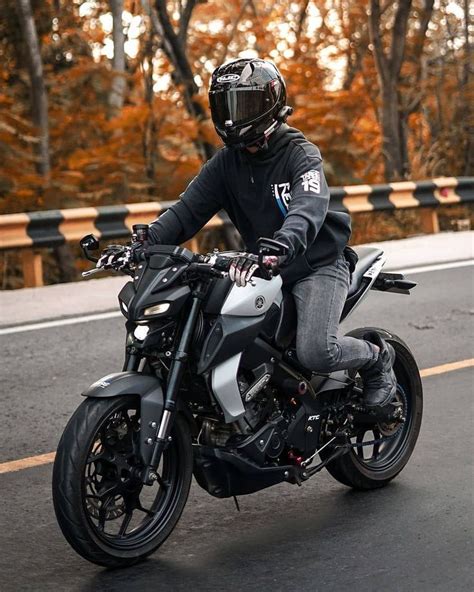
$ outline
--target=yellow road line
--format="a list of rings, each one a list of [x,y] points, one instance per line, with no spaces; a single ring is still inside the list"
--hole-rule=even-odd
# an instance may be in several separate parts
[[[449,363],[434,367],[421,370],[420,373],[421,377],[426,377],[441,374],[452,371],[470,367],[474,366],[474,358],[463,360],[460,361]]]
[[[7,473],[42,465],[52,463],[55,457],[55,452],[40,455],[7,462],[0,464],[0,474]]]
[[[13,472],[47,464],[54,462],[55,452],[44,454],[7,462],[3,463],[0,463],[0,474]],[[474,358],[463,360],[457,362],[449,363],[421,370],[420,373],[421,377],[425,377],[442,374],[453,371],[474,366]]]

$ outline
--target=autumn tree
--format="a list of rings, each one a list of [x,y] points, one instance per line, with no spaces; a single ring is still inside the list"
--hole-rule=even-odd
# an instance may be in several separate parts
[[[126,86],[125,71],[126,67],[125,46],[125,37],[123,28],[122,17],[124,6],[123,0],[110,0],[110,5],[113,21],[113,55],[112,62],[113,74],[109,96],[109,115],[112,116],[121,110],[123,105]]]
[[[207,158],[221,145],[210,120],[207,91],[212,70],[225,60],[241,56],[258,56],[275,61],[287,81],[289,102],[296,110],[289,121],[321,147],[330,184],[371,183],[394,178],[468,173],[472,168],[469,115],[472,92],[468,17],[463,18],[459,9],[468,10],[465,0],[439,0],[435,9],[431,0],[408,0],[380,3],[375,0],[327,0],[323,2],[275,0],[140,0],[99,0],[67,3],[54,0],[6,0],[0,31],[0,211],[5,212],[117,203],[155,199],[176,199]],[[41,111],[49,114],[49,183],[46,187],[39,167],[45,153],[44,134],[40,134],[39,118],[33,122],[32,105],[41,105],[47,89],[48,106]],[[19,12],[22,5],[30,5],[37,35],[38,51],[29,51]],[[41,77],[31,80],[29,63],[41,58],[43,90],[34,96],[30,89],[41,89]]]
[[[38,143],[39,151],[38,170],[43,177],[48,178],[50,171],[49,136],[48,101],[44,78],[42,61],[39,41],[31,5],[30,0],[19,0],[16,4],[20,24],[23,34],[26,58],[29,73],[31,93],[31,106],[32,118],[37,130],[39,142]]]
[[[407,178],[410,170],[407,148],[406,123],[407,116],[420,101],[415,98],[415,105],[407,104],[402,104],[400,89],[400,79],[405,58],[408,34],[410,12],[412,8],[412,0],[400,0],[393,7],[394,14],[389,15],[393,22],[388,40],[384,39],[381,31],[382,21],[382,12],[379,0],[370,0],[369,28],[374,57],[377,69],[381,99],[381,123],[383,138],[383,155],[386,181]],[[434,0],[425,0],[420,12],[420,16],[413,50],[415,54],[417,75],[415,75],[415,82],[419,80],[421,69],[419,62],[433,8]]]

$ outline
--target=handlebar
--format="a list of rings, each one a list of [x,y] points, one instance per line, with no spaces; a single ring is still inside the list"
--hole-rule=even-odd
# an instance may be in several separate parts
[[[130,275],[134,274],[135,265],[152,255],[154,251],[148,252],[146,246],[136,243],[130,246],[112,245],[103,250],[97,261],[95,268],[82,273],[82,277],[88,277],[102,271],[112,270],[121,271],[126,274]],[[228,276],[229,267],[234,258],[243,255],[243,253],[237,252],[229,252],[227,256],[216,251],[212,254],[206,256],[198,254],[194,254],[195,260],[189,263],[186,271],[217,278],[224,278]],[[265,267],[263,259],[264,256],[263,249],[259,249],[259,254],[258,261],[260,272],[260,276],[264,279],[270,280],[274,274],[272,269]]]

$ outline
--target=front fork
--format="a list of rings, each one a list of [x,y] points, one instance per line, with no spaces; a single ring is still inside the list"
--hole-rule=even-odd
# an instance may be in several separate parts
[[[158,477],[156,471],[160,461],[162,453],[171,439],[171,431],[176,410],[178,398],[182,377],[185,370],[188,354],[194,333],[203,298],[206,292],[204,283],[200,283],[193,293],[193,298],[191,308],[180,337],[179,344],[172,359],[165,392],[164,408],[160,424],[157,429],[155,440],[152,444],[154,446],[150,461],[143,471],[141,477],[144,484],[151,485]]]

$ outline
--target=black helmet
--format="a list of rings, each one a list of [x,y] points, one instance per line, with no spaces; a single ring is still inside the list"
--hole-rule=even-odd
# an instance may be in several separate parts
[[[229,62],[217,68],[212,75],[209,96],[212,117],[216,131],[226,145],[243,147],[265,142],[273,131],[291,114],[292,109],[286,106],[286,89],[284,81],[279,71],[273,63],[255,58],[248,59],[244,58]]]

